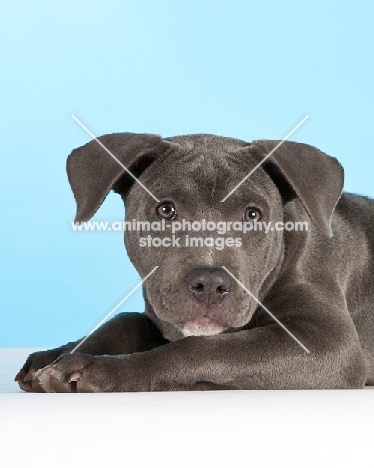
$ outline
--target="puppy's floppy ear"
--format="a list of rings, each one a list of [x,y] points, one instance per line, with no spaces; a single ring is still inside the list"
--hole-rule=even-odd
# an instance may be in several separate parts
[[[122,163],[120,164],[94,140],[83,146],[72,151],[67,160],[67,174],[77,205],[77,210],[75,222],[81,223],[90,219],[96,212],[110,191],[124,174],[127,173],[123,166],[130,170],[136,177],[158,156],[166,152],[173,144],[162,139],[160,135],[127,133],[118,133],[101,136],[98,140]],[[133,182],[133,178],[129,176],[128,185]]]
[[[281,193],[285,191],[285,199],[297,196],[300,200],[315,226],[330,239],[333,235],[331,221],[335,207],[342,193],[344,181],[344,171],[337,159],[329,156],[312,146],[306,144],[290,142],[285,142],[264,162],[263,167],[273,179],[280,189]],[[263,158],[273,150],[280,142],[267,140],[252,141],[252,151],[257,152],[259,157]]]

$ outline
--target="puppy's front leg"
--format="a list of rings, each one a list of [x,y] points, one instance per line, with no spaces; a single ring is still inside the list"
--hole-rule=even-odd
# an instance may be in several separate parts
[[[161,345],[167,343],[158,329],[145,314],[133,313],[121,313],[110,320],[103,325],[78,347],[79,352],[94,355],[101,355],[105,354],[109,355],[128,354],[145,351]],[[22,368],[18,373],[15,378],[22,390],[30,392],[44,392],[35,376],[36,371],[52,363],[62,354],[71,352],[82,340],[82,339],[51,350],[32,353],[28,358]]]
[[[341,304],[334,307],[324,301],[318,301],[313,296],[293,297],[288,295],[282,306],[279,302],[276,314],[293,334],[310,350],[309,354],[302,348],[277,324],[273,323],[249,330],[204,337],[192,336],[145,352],[119,356],[103,356],[95,357],[79,353],[61,357],[56,363],[40,371],[37,376],[46,391],[65,392],[163,391],[196,388],[202,381],[227,388],[246,389],[302,389],[325,388],[360,388],[365,385],[366,377],[365,363],[358,338],[348,313],[342,313]]]

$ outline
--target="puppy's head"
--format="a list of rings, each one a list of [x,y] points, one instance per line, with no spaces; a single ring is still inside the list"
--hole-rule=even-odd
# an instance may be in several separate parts
[[[160,267],[143,283],[147,312],[170,340],[190,335],[214,335],[230,329],[241,328],[249,322],[258,305],[255,298],[262,299],[264,292],[280,265],[283,253],[283,231],[274,228],[284,221],[284,206],[295,198],[299,199],[310,219],[318,230],[327,237],[332,237],[331,218],[343,187],[343,171],[337,160],[308,145],[286,142],[278,147],[279,142],[263,140],[250,144],[239,140],[208,135],[193,135],[163,139],[156,135],[123,133],[101,136],[100,143],[93,141],[73,151],[69,157],[67,166],[68,176],[77,204],[76,222],[85,222],[93,216],[111,189],[120,194],[125,203],[128,225],[125,234],[125,243],[130,258],[143,278],[156,266]],[[251,172],[250,177],[241,182]]]

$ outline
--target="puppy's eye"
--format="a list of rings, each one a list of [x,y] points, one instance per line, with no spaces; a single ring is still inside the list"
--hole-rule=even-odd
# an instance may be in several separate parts
[[[161,202],[156,208],[157,217],[168,220],[173,220],[176,218],[177,214],[176,208],[172,202]]]
[[[243,216],[243,220],[246,221],[257,221],[261,220],[262,216],[261,210],[255,207],[252,206],[247,208],[246,209]]]

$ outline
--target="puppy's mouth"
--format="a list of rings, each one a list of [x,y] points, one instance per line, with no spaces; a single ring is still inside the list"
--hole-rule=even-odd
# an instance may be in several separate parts
[[[228,328],[218,321],[208,316],[202,316],[185,322],[181,328],[182,333],[185,337],[190,336],[211,336],[216,335],[222,332]]]

